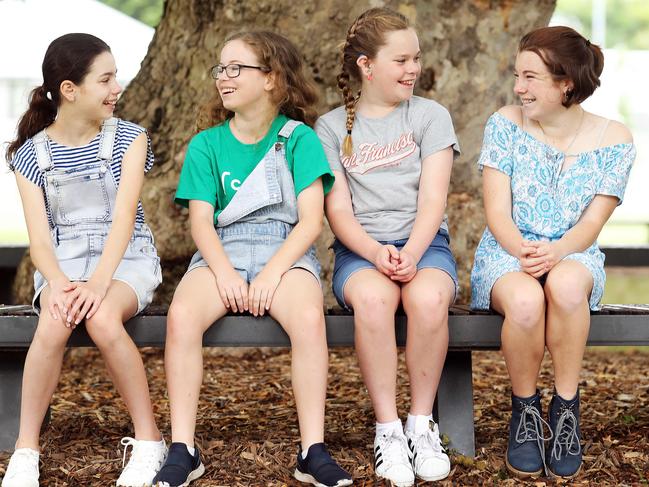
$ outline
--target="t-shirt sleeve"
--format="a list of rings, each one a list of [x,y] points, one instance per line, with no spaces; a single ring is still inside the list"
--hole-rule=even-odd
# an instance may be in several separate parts
[[[326,195],[331,189],[334,181],[334,176],[329,164],[323,147],[316,133],[309,127],[305,125],[299,125],[295,130],[288,143],[288,151],[291,155],[292,161],[292,168],[296,197],[304,189],[310,185],[318,178],[322,178],[323,190]]]
[[[433,109],[426,110],[424,122],[425,125],[422,132],[420,147],[421,160],[448,147],[452,147],[455,157],[460,154],[460,150],[450,114],[445,108],[440,105],[435,105]]]
[[[218,210],[217,197],[217,179],[214,174],[214,169],[215,165],[202,135],[202,133],[198,133],[189,143],[180,175],[177,190],[175,196],[175,202],[180,205],[189,208],[189,200],[199,200],[204,201],[212,205]]]
[[[142,133],[146,133],[147,143],[147,149],[144,170],[145,173],[149,171],[153,166],[154,162],[154,155],[150,138],[146,129],[134,123],[122,120],[118,120],[117,138],[113,152],[114,157],[123,157],[126,152],[135,139]]]
[[[44,188],[45,184],[44,178],[42,172],[39,168],[36,156],[35,148],[30,138],[18,150],[10,163],[11,168],[19,173],[28,180],[39,187]]]
[[[325,154],[330,167],[333,170],[339,171],[344,173],[344,169],[340,157],[340,142],[335,133],[324,119],[321,116],[316,123],[315,130]]]
[[[485,129],[483,143],[480,155],[478,161],[478,166],[481,172],[485,166],[496,169],[504,173],[511,178],[513,171],[512,146],[512,125],[514,124],[501,115],[495,112],[488,120]]]
[[[636,147],[632,144],[625,144],[611,147],[606,158],[602,169],[600,183],[596,194],[615,196],[619,199],[618,205],[622,203],[626,187],[628,182],[631,169],[636,156]]]

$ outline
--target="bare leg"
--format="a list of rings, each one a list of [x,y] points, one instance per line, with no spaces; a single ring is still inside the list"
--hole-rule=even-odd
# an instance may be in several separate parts
[[[26,357],[23,375],[21,405],[20,425],[16,448],[29,448],[39,450],[39,439],[42,423],[53,394],[58,383],[66,344],[72,330],[66,327],[62,319],[54,320],[48,310],[48,306],[50,291],[49,287],[45,287],[40,295],[41,311],[36,332]]]
[[[303,451],[315,443],[324,442],[324,419],[328,369],[328,353],[323,305],[322,289],[313,275],[304,269],[292,269],[284,274],[274,295],[269,314],[279,322],[290,337],[292,359],[291,368],[293,392],[295,398]]]
[[[413,280],[403,286],[402,291],[403,306],[408,318],[407,328],[406,359],[410,381],[411,397],[410,414],[415,415],[427,415],[431,414],[448,347],[448,308],[455,293],[455,285],[447,273],[437,269],[423,269],[418,271]]]
[[[354,273],[349,279],[344,288],[345,298],[354,310],[355,336],[355,346],[362,375],[372,402],[377,422],[384,423],[398,420],[396,402],[397,353],[394,316],[400,300],[401,290],[399,286],[384,275],[374,269],[366,269]]]
[[[96,313],[86,321],[86,329],[103,356],[109,372],[118,391],[125,402],[133,422],[136,440],[160,440],[161,436],[154,419],[145,370],[140,353],[122,325],[137,312],[137,298],[131,287],[121,281],[113,280],[104,299]]]
[[[548,348],[552,356],[555,374],[555,384],[557,392],[563,398],[568,400],[574,397],[577,391],[582,362],[587,340],[590,324],[590,315],[588,299],[593,286],[593,277],[587,268],[579,262],[570,260],[564,260],[555,266],[549,273],[545,286],[545,291],[547,298],[546,331],[546,340]]]
[[[536,279],[523,272],[516,272],[506,274],[497,280],[491,292],[492,307],[505,317],[502,330],[502,350],[512,383],[513,394],[519,397],[528,397],[535,394],[537,380],[545,348],[545,297],[542,287]]]
[[[225,315],[227,311],[219,295],[215,277],[208,267],[200,267],[184,276],[177,288],[168,312],[165,357],[165,367],[171,413],[172,441],[185,443],[191,447],[194,443],[194,438],[198,403],[203,374],[202,335],[218,319]]]

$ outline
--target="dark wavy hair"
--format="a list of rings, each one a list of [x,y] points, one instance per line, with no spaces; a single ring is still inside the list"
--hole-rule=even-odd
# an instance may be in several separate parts
[[[306,74],[301,56],[295,45],[285,37],[270,31],[252,31],[233,34],[226,39],[225,43],[235,40],[240,40],[250,47],[257,57],[260,64],[268,67],[275,76],[275,85],[271,93],[271,101],[277,105],[279,113],[283,114],[292,119],[301,121],[312,127],[317,119],[317,113],[315,106],[318,101],[318,92],[312,79]],[[216,125],[234,116],[233,112],[226,109],[216,87],[213,96],[200,110],[196,125],[197,132]]]
[[[30,138],[54,122],[61,101],[60,86],[62,82],[68,80],[78,85],[83,81],[96,57],[105,52],[110,52],[109,46],[102,40],[92,35],[83,33],[71,33],[62,36],[51,42],[45,54],[42,66],[43,84],[33,89],[29,97],[29,107],[19,120],[16,139],[10,142],[6,155],[7,161],[11,168],[11,161],[20,147]]]

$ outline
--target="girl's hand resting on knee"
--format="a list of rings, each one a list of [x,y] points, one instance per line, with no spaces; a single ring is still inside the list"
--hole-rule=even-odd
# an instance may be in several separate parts
[[[417,272],[417,263],[412,255],[408,252],[402,249],[399,253],[396,270],[390,277],[392,280],[406,283],[413,279]]]
[[[92,278],[86,282],[80,282],[74,290],[70,293],[68,298],[69,308],[66,319],[68,326],[76,326],[85,318],[91,318],[97,311],[108,290],[111,281],[103,281]]]
[[[216,278],[217,287],[224,305],[228,309],[234,312],[241,312],[248,311],[249,307],[248,290],[248,284],[233,267],[219,274]]]
[[[250,312],[255,316],[263,316],[270,308],[274,294],[280,282],[282,274],[271,270],[265,267],[253,280],[250,284],[248,292],[248,297],[250,304]]]
[[[382,245],[377,252],[374,259],[374,263],[378,271],[390,277],[397,271],[397,266],[399,262],[399,252],[394,245]]]
[[[48,282],[50,289],[50,293],[48,305],[48,309],[53,319],[56,320],[66,318],[69,307],[68,302],[68,294],[77,287],[79,283],[73,282],[75,283],[70,282],[66,276],[53,279]],[[66,326],[70,325],[65,320]]]

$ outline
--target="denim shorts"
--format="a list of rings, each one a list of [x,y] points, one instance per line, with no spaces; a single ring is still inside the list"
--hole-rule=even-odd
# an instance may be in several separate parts
[[[348,280],[355,272],[365,269],[376,269],[375,265],[347,248],[336,238],[333,245],[335,257],[332,284],[334,296],[340,305],[346,309],[352,309],[344,300],[344,287]],[[456,267],[456,263],[449,246],[450,240],[448,233],[439,231],[417,264],[417,270],[432,268],[442,270],[450,276],[455,285],[455,294],[453,302],[459,293],[459,285]],[[409,239],[401,239],[392,241],[378,241],[383,245],[393,245],[400,251]]]
[[[147,225],[137,223],[135,227],[129,243],[121,260],[113,275],[113,280],[122,281],[132,289],[137,297],[138,314],[152,301],[155,290],[162,281],[162,273],[152,234]],[[91,277],[99,262],[110,228],[110,224],[94,224],[86,226],[79,225],[68,229],[64,228],[53,232],[54,251],[61,269],[70,281],[87,281]],[[40,294],[47,284],[43,275],[37,270],[34,276],[35,293],[32,303],[36,313],[40,313]]]
[[[246,282],[250,283],[260,272],[285,241],[293,226],[277,220],[273,220],[263,223],[236,222],[216,229],[227,256],[234,268]],[[291,268],[303,268],[309,272],[320,282],[320,265],[315,253],[315,249],[312,245],[304,255],[293,264]],[[198,267],[208,267],[208,264],[198,250],[191,259],[187,273]]]

